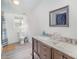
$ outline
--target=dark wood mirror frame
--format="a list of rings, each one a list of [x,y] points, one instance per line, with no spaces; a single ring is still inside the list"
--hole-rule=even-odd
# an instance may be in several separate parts
[[[69,27],[69,6],[66,6],[49,12],[49,25],[50,27]],[[59,19],[60,21],[59,22],[61,21],[62,24],[60,25],[60,24],[57,24],[57,15],[59,15],[60,16],[60,19]],[[62,22],[64,21],[61,21],[61,19],[63,20],[62,18],[61,18],[62,16],[64,17],[63,15],[65,13],[65,17],[64,20],[65,20],[64,22],[66,23],[63,24]],[[53,15],[53,16],[52,16]]]

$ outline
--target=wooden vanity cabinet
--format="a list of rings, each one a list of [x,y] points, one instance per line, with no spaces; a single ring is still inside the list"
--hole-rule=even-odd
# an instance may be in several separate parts
[[[34,53],[35,53],[40,57],[36,59],[75,59],[63,53],[56,49],[45,44],[44,43],[33,38],[32,39],[32,59],[34,59]]]
[[[38,43],[38,47],[40,47],[38,48],[38,53],[40,57],[40,59],[51,59],[51,48],[48,46],[40,42]],[[39,48],[41,48],[39,49]],[[40,45],[39,45],[40,44]]]
[[[52,59],[73,59],[73,58],[59,51],[55,49],[52,49]]]

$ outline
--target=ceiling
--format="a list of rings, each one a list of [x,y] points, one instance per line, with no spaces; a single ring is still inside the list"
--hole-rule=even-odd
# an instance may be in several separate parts
[[[40,3],[42,0],[19,0],[20,4],[19,5],[15,5],[13,4],[12,0],[1,0],[1,7],[2,11],[8,12],[19,13],[24,14],[28,12],[29,13],[35,9]]]

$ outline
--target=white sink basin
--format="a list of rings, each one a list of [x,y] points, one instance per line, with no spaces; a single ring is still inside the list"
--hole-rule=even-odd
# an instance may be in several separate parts
[[[55,45],[57,45],[59,43],[55,42],[51,42]]]
[[[51,39],[47,36],[39,36],[39,38],[44,40],[48,40]]]

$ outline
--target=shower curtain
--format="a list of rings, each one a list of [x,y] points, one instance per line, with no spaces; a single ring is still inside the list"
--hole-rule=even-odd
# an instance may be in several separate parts
[[[6,21],[3,14],[2,16],[1,14],[1,43],[3,48],[4,46],[8,45],[8,41],[6,28]]]

